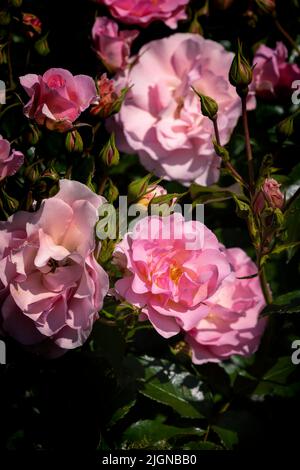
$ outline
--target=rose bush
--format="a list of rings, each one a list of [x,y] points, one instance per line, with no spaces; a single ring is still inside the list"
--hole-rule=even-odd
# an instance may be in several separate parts
[[[26,346],[38,346],[38,351],[50,357],[61,355],[67,350],[81,346],[89,335],[108,288],[108,276],[96,261],[93,252],[95,248],[94,227],[97,220],[97,209],[103,203],[103,199],[78,182],[63,179],[60,183],[60,190],[55,196],[44,201],[38,211],[31,213],[22,211],[15,214],[6,222],[1,222],[0,243],[1,252],[0,271],[0,294],[1,306],[0,325],[2,330]]]

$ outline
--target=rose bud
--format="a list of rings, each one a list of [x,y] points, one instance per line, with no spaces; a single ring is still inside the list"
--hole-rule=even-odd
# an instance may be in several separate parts
[[[284,141],[290,137],[293,134],[294,130],[294,120],[292,116],[290,116],[279,122],[280,123],[276,126],[276,130],[277,136],[279,141]]]
[[[22,16],[22,21],[23,25],[24,25],[30,29],[27,32],[27,33],[29,37],[33,37],[35,33],[39,35],[42,31],[42,24],[40,20],[36,15],[29,13],[23,13]]]
[[[284,202],[284,196],[280,190],[280,185],[275,179],[271,178],[266,178],[261,188],[258,192],[255,198],[254,203],[254,211],[256,214],[260,214],[264,211],[267,206],[273,209],[282,209]]]
[[[242,46],[239,41],[238,47],[238,51],[235,56],[231,65],[229,73],[229,80],[231,84],[235,87],[239,96],[243,96],[247,95],[248,91],[248,85],[251,83],[253,74],[252,69],[249,63],[244,56],[242,50]]]
[[[119,164],[119,152],[115,144],[115,138],[114,133],[112,133],[109,139],[102,149],[100,153],[100,156],[105,165],[109,167],[115,165]]]
[[[147,191],[137,202],[137,204],[140,204],[146,207],[148,207],[149,204],[153,198],[161,196],[168,194],[167,193],[166,189],[159,185],[150,185],[147,190]]]
[[[203,116],[207,117],[213,121],[216,117],[218,110],[218,105],[216,101],[210,97],[199,93],[196,89],[192,87],[193,91],[196,93],[200,100],[201,106],[201,111],[203,115]]]
[[[69,153],[81,153],[83,150],[83,143],[82,138],[80,134],[77,130],[73,130],[68,132],[66,137],[65,144],[66,148]]]
[[[103,118],[107,118],[114,110],[114,106],[117,101],[119,97],[115,89],[113,80],[108,79],[105,72],[97,81],[97,86],[99,94],[96,104],[91,107],[90,113],[93,115],[98,116]]]

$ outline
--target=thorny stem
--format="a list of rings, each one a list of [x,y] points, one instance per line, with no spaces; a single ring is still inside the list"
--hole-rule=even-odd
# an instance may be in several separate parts
[[[223,160],[224,164],[235,178],[235,179],[239,181],[242,185],[247,186],[241,175],[240,175],[231,163]],[[212,121],[213,123],[216,141],[219,146],[221,146],[220,137],[217,121],[217,117],[215,117]]]
[[[248,120],[247,107],[247,95],[241,97],[242,105],[242,118],[245,138],[245,142],[247,159],[248,163],[249,181],[250,191],[251,195],[253,194],[255,182],[254,184],[254,173],[253,158],[250,137]]]

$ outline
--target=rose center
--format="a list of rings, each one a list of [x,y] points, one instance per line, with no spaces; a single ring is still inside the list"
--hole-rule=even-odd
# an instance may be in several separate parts
[[[57,74],[58,75],[53,75],[48,79],[47,84],[50,88],[54,89],[61,88],[65,85],[66,81],[64,79],[61,75]]]
[[[179,266],[173,265],[170,270],[170,277],[172,281],[176,284],[178,283],[180,278],[182,274],[182,270],[178,267]]]

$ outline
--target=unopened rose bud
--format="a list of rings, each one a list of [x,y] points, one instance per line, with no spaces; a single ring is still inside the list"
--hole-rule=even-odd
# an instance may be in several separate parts
[[[149,182],[152,176],[153,175],[149,174],[144,177],[140,179],[136,180],[129,184],[128,189],[128,198],[129,202],[133,202],[141,199],[145,194],[146,193],[149,186]]]
[[[72,130],[67,133],[65,143],[66,148],[69,153],[82,153],[83,149],[83,142],[82,138],[80,134],[77,130]]]
[[[37,41],[36,42],[34,46],[36,51],[39,55],[44,56],[48,55],[50,51],[47,39],[47,36],[44,36],[44,37],[40,39]]]
[[[41,132],[38,127],[32,124],[29,124],[29,128],[28,133],[27,131],[25,135],[27,141],[30,145],[35,146],[38,142],[41,136]]]
[[[22,18],[23,25],[30,28],[31,31],[29,31],[31,37],[35,34],[33,33],[40,34],[41,34],[42,28],[42,24],[40,20],[36,15],[29,13],[23,13]]]
[[[195,34],[197,34],[203,36],[203,29],[197,17],[195,17],[191,23],[189,28],[189,32]]]
[[[99,96],[97,103],[92,106],[90,110],[90,114],[99,116],[103,118],[107,118],[112,112],[115,104],[119,97],[115,90],[115,86],[113,80],[108,79],[105,72],[97,81],[97,85]]]
[[[26,179],[28,179],[31,184],[35,183],[38,179],[40,175],[39,173],[38,166],[35,164],[33,164],[26,168],[25,172],[24,170],[24,175]]]
[[[218,110],[218,105],[216,101],[210,97],[202,94],[197,91],[193,86],[192,88],[193,90],[197,95],[200,99],[201,106],[201,110],[202,114],[212,120],[214,120],[216,117]]]
[[[11,16],[9,12],[4,10],[2,11],[0,11],[0,26],[7,26],[10,22],[11,20]]]
[[[261,11],[267,14],[272,14],[275,12],[276,8],[276,1],[274,0],[255,0],[257,5]]]
[[[294,122],[293,117],[290,116],[280,122],[276,127],[276,129],[278,140],[283,141],[290,137],[293,134],[294,130]]]
[[[254,203],[254,212],[257,214],[261,214],[264,210],[268,208],[275,209],[282,209],[284,202],[284,196],[280,190],[280,185],[275,179],[271,178],[266,178],[261,188],[258,192],[255,198]]]
[[[143,205],[144,207],[148,207],[151,200],[155,197],[157,197],[162,196],[167,194],[167,191],[162,186],[158,185],[150,185],[147,189],[146,193],[142,196],[142,198],[137,201],[137,203]]]
[[[242,50],[242,46],[240,42],[238,44],[238,51],[235,56],[231,65],[229,73],[229,80],[231,84],[235,87],[237,92],[239,96],[243,96],[247,95],[248,91],[248,87],[252,80],[253,74],[252,69],[249,63],[244,56]]]
[[[18,200],[9,195],[2,189],[2,192],[4,200],[4,206],[5,208],[10,214],[15,212],[18,208],[19,207],[19,203]]]
[[[104,146],[100,153],[100,157],[101,157],[104,164],[109,167],[115,165],[119,164],[119,152],[115,144],[115,137],[113,132],[105,145]]]

